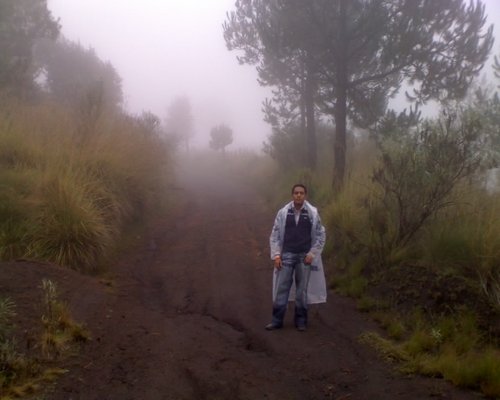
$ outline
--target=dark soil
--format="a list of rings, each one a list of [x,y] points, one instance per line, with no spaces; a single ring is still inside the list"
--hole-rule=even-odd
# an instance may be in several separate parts
[[[260,202],[259,194],[238,180],[221,171],[211,176],[207,171],[181,175],[182,190],[187,201],[163,220],[157,221],[140,248],[130,250],[111,269],[112,283],[48,265],[19,262],[0,265],[0,296],[9,296],[17,304],[19,335],[39,321],[40,286],[42,278],[50,278],[58,284],[61,298],[68,302],[74,318],[88,327],[93,339],[83,346],[79,354],[65,360],[63,366],[70,371],[47,389],[42,398],[49,400],[115,400],[266,399],[478,399],[480,395],[458,389],[443,380],[401,375],[394,366],[384,363],[373,350],[358,341],[358,336],[365,331],[377,331],[378,327],[364,314],[357,312],[353,301],[330,292],[328,303],[311,307],[309,329],[305,332],[295,331],[289,311],[284,329],[270,332],[263,329],[270,320],[272,264],[268,258],[268,238],[274,217]]]
[[[427,267],[416,265],[398,265],[378,274],[376,279],[372,280],[369,289],[370,294],[379,299],[383,299],[402,315],[410,313],[418,309],[431,316],[458,315],[466,310],[474,310],[474,315],[482,331],[492,338],[500,339],[500,314],[491,304],[487,302],[479,287],[473,284],[474,280],[433,270]]]

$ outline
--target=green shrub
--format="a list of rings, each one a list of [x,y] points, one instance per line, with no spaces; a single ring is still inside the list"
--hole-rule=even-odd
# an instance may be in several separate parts
[[[424,330],[415,330],[405,344],[404,347],[407,353],[413,356],[423,353],[430,352],[434,351],[439,344],[439,340],[436,340],[436,337],[432,335],[430,331]]]
[[[454,349],[459,355],[468,353],[473,351],[479,347],[483,341],[482,339],[482,335],[478,327],[476,318],[472,313],[468,312],[459,315],[455,322],[455,329],[453,333],[449,338],[449,340],[452,344]]]
[[[34,207],[30,226],[27,232],[29,242],[28,255],[33,258],[51,261],[57,264],[88,271],[95,269],[101,258],[107,255],[112,247],[116,236],[119,231],[119,227],[113,225],[113,221],[106,220],[104,212],[93,201],[92,184],[70,172],[63,175],[48,177],[40,185],[37,203]]]
[[[386,328],[388,334],[391,339],[397,340],[401,340],[404,336],[406,334],[407,330],[404,324],[398,319],[396,320],[391,320],[387,327]]]
[[[363,257],[358,257],[357,262],[354,262],[346,267],[341,273],[336,274],[331,277],[331,286],[336,288],[337,291],[341,294],[357,298],[361,298],[364,294],[369,281],[363,274],[363,269],[365,265],[365,261]]]
[[[436,377],[443,377],[457,386],[479,390],[487,396],[494,397],[500,396],[500,351],[485,341],[480,333],[475,316],[469,312],[464,312],[455,315],[436,318],[429,318],[420,309],[405,318],[396,318],[391,314],[378,312],[373,316],[387,331],[390,336],[401,342],[395,343],[374,333],[362,334],[362,341],[371,345],[386,359],[399,362],[401,371],[408,373],[418,373],[424,375]],[[396,330],[397,334],[392,331],[399,321],[400,325]]]
[[[452,382],[457,386],[481,390],[484,395],[491,397],[496,397],[500,396],[500,353],[497,349],[488,348],[478,352],[470,352],[462,356],[450,352],[439,356],[434,363],[436,367],[441,373],[444,378]]]
[[[421,239],[422,258],[427,264],[437,266],[441,269],[445,269],[453,273],[474,278],[491,304],[500,307],[500,196],[482,191],[474,191],[462,196],[462,204],[438,216],[426,232],[425,236]]]
[[[379,139],[379,146],[381,153],[378,163],[372,174],[372,179],[377,188],[373,191],[374,200],[368,204],[369,212],[368,223],[375,236],[376,240],[373,245],[376,254],[381,258],[380,263],[386,263],[388,255],[393,255],[393,251],[411,246],[414,240],[428,223],[437,213],[453,204],[450,193],[467,177],[471,176],[478,171],[481,165],[481,154],[477,152],[476,143],[481,133],[481,126],[478,119],[468,116],[451,115],[411,127],[401,123],[408,116],[398,116],[394,113],[389,113],[375,128],[374,133]]]
[[[369,345],[378,351],[381,356],[388,361],[393,362],[404,362],[408,360],[409,356],[402,348],[398,346],[374,332],[367,332],[362,334],[359,338],[361,342]]]
[[[16,103],[7,103],[0,113],[0,235],[0,259],[27,257],[49,261],[87,271],[95,270],[112,252],[117,245],[124,231],[131,224],[146,220],[166,208],[172,165],[168,147],[158,136],[144,132],[133,118],[113,114],[107,115],[95,126],[96,130],[86,141],[77,140],[72,133],[77,129],[71,116],[62,106],[40,105],[30,107]]]

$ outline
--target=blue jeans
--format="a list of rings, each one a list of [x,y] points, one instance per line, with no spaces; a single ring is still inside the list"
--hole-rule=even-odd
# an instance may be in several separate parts
[[[309,265],[303,263],[306,253],[292,253],[286,252],[281,255],[282,263],[282,268],[277,272],[276,281],[276,296],[273,305],[272,325],[282,327],[288,301],[290,290],[295,277],[296,294],[295,301],[295,326],[307,326],[307,289],[311,270]]]

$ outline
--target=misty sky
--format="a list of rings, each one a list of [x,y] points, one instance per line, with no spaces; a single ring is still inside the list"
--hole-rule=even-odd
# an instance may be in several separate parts
[[[254,67],[238,65],[235,52],[227,51],[222,34],[222,26],[227,12],[233,8],[235,0],[48,0],[48,5],[54,16],[60,19],[63,35],[71,40],[93,48],[101,59],[110,61],[122,78],[126,110],[138,114],[142,111],[151,111],[164,120],[169,103],[177,96],[187,96],[191,101],[195,123],[196,136],[193,141],[199,148],[208,146],[210,128],[222,122],[233,128],[234,143],[230,148],[259,148],[271,130],[262,120],[261,103],[270,94],[269,89],[260,87],[256,81],[257,75]],[[500,17],[500,0],[484,0],[489,23],[494,23],[496,40],[493,49],[493,54],[500,54]],[[485,69],[490,70],[490,62]]]

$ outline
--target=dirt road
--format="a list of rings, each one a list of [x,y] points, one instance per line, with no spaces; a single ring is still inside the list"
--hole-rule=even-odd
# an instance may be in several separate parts
[[[128,255],[114,267],[114,289],[98,296],[92,293],[80,294],[76,315],[84,320],[91,330],[93,339],[79,356],[70,360],[69,371],[45,397],[51,400],[79,400],[242,399],[452,399],[478,399],[475,394],[458,390],[443,381],[398,375],[391,366],[383,363],[371,349],[359,343],[357,337],[361,332],[378,329],[365,315],[357,312],[352,301],[330,292],[328,304],[312,307],[309,330],[304,333],[294,330],[289,311],[284,330],[269,332],[263,329],[270,319],[272,266],[268,258],[268,237],[275,213],[266,211],[260,201],[259,194],[222,170],[211,174],[202,170],[181,174],[181,189],[188,201],[164,221],[159,221],[143,249]]]

